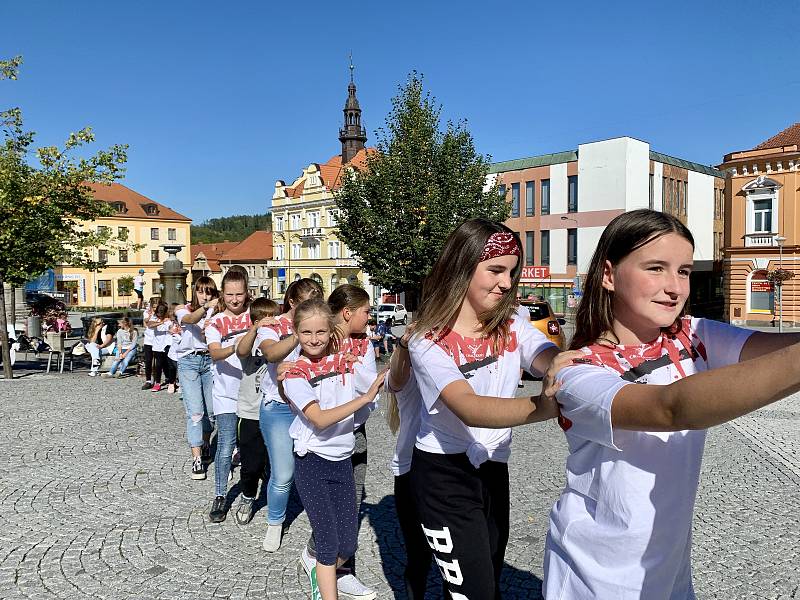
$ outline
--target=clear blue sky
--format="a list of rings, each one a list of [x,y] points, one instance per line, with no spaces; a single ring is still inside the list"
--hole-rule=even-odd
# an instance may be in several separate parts
[[[341,150],[337,139],[348,80],[348,52],[353,51],[359,97],[371,144],[390,109],[390,99],[412,69],[423,73],[426,86],[443,106],[444,118],[467,119],[479,151],[498,161],[576,148],[579,143],[627,134],[649,142],[654,150],[707,164],[719,164],[724,153],[749,148],[800,119],[800,75],[797,66],[799,4],[797,0],[653,2],[638,1],[600,2],[282,2],[247,0],[226,3],[201,1],[72,2],[29,0],[3,3],[0,57],[25,56],[20,81],[0,83],[0,109],[19,105],[39,144],[61,143],[69,132],[91,124],[101,145],[130,144],[126,185],[194,219],[266,211],[276,178],[291,181],[311,162],[322,162]]]

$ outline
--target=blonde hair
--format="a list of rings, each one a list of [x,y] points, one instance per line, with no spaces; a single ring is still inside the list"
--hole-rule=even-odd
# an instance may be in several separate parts
[[[94,317],[91,322],[89,329],[88,335],[86,337],[90,342],[94,341],[98,333],[102,328],[105,324],[101,317]]]
[[[488,238],[495,233],[511,233],[522,257],[521,245],[518,235],[503,224],[482,218],[466,220],[449,235],[436,262],[424,282],[420,309],[416,319],[415,336],[423,336],[430,331],[442,332],[458,315]],[[521,272],[521,261],[518,261],[511,273],[511,286],[496,306],[490,310],[478,315],[481,325],[481,335],[492,338],[495,351],[508,341],[509,331],[508,323],[516,309],[516,294]]]
[[[296,306],[293,318],[293,328],[296,333],[299,329],[299,326],[302,321],[316,314],[323,316],[327,321],[330,334],[330,339],[326,350],[326,354],[331,354],[337,352],[339,344],[337,340],[334,316],[328,304],[322,298],[312,298],[302,302]]]
[[[392,434],[396,435],[400,425],[400,415],[399,408],[395,392],[388,391],[385,396],[387,401],[386,420]]]

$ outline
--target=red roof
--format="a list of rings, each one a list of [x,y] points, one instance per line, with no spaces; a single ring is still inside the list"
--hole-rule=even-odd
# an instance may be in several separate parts
[[[87,183],[86,185],[91,188],[96,199],[108,202],[119,202],[123,204],[122,209],[118,214],[127,218],[155,220],[173,220],[191,222],[191,219],[176,212],[168,207],[132,190],[124,185],[117,183],[106,184],[102,183]]]
[[[795,145],[800,145],[800,123],[796,123],[753,148],[753,150],[760,150]]]
[[[193,244],[190,248],[191,262],[194,263],[200,253],[204,255],[209,266],[210,271],[215,272],[221,272],[221,268],[219,265],[219,261],[225,253],[231,250],[237,246],[240,242],[234,242],[224,241],[226,242],[199,244]]]
[[[323,184],[331,191],[338,189],[341,185],[341,176],[343,171],[341,159],[341,155],[337,154],[332,157],[325,163],[319,165],[320,176]],[[366,163],[367,155],[376,152],[376,148],[367,148],[359,150],[347,164],[356,168],[362,168]],[[298,185],[293,188],[287,186],[286,191],[287,197],[299,198],[303,191],[305,181],[301,181]]]
[[[253,233],[240,243],[233,248],[229,250],[220,258],[220,262],[244,262],[249,261],[262,262],[272,259],[272,232],[259,230]]]

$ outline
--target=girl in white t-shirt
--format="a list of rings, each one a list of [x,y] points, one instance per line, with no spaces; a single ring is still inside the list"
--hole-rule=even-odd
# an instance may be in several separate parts
[[[182,329],[181,339],[177,353],[178,375],[182,390],[182,398],[186,415],[186,434],[192,457],[190,477],[195,480],[204,480],[206,476],[205,465],[210,459],[210,437],[213,430],[213,376],[211,370],[211,359],[208,351],[204,329],[206,320],[212,313],[217,304],[218,292],[215,282],[206,275],[195,280],[191,302],[175,310],[176,320]]]
[[[511,425],[543,420],[557,416],[555,402],[546,398],[515,398],[521,368],[542,375],[559,350],[526,320],[515,314],[516,291],[521,272],[521,247],[517,235],[503,225],[482,218],[463,222],[448,238],[439,257],[424,283],[422,301],[409,351],[423,406],[410,472],[414,498],[424,531],[451,596],[473,600],[499,599],[499,580],[509,533],[509,484],[507,463],[510,453]],[[474,426],[480,419],[482,427]]]
[[[213,363],[213,408],[217,430],[217,445],[215,457],[215,496],[209,516],[210,522],[222,522],[226,516],[226,497],[228,478],[231,471],[232,454],[236,445],[237,403],[242,374],[241,362],[235,352],[235,341],[246,333],[252,325],[248,309],[250,300],[248,292],[247,276],[238,270],[229,269],[223,278],[221,295],[213,315],[205,322],[205,335],[209,352]]]
[[[314,298],[322,299],[324,295],[320,284],[309,278],[303,278],[291,283],[286,290],[283,304],[285,312],[277,318],[275,325],[259,328],[255,344],[268,362],[267,370],[262,377],[260,387],[262,394],[259,417],[259,427],[267,449],[270,466],[270,476],[267,485],[267,530],[262,545],[264,551],[273,552],[280,548],[284,521],[294,475],[293,441],[289,434],[289,429],[295,417],[295,413],[279,392],[277,376],[278,363],[295,361],[299,355],[298,339],[293,328],[294,309],[303,301]]]
[[[692,517],[707,427],[738,417],[796,391],[800,385],[800,335],[755,333],[718,322],[685,316],[694,247],[692,235],[678,219],[663,213],[642,209],[619,215],[604,230],[587,272],[584,295],[576,315],[576,332],[571,346],[585,354],[580,363],[558,372],[560,419],[570,450],[566,466],[567,483],[551,514],[544,561],[544,596],[550,600],[622,599],[679,600],[694,599],[690,563]]]
[[[142,315],[143,323],[143,359],[145,371],[145,382],[142,386],[142,390],[152,389],[153,384],[153,358],[152,345],[155,337],[154,328],[150,327],[151,321],[155,321],[155,309],[161,301],[161,297],[155,296],[150,298],[149,302]]]
[[[383,382],[384,372],[377,376],[365,394],[359,396],[355,391],[354,363],[342,352],[330,354],[336,343],[333,314],[327,304],[316,299],[301,303],[295,311],[293,323],[302,351],[301,356],[287,373],[283,385],[285,394],[298,413],[289,431],[294,441],[295,465],[295,483],[311,524],[316,542],[316,565],[311,572],[312,594],[320,593],[322,600],[335,600],[338,596],[335,570],[356,550],[358,524],[355,483],[350,459],[355,446],[353,413],[374,400]]]
[[[169,368],[167,364],[167,353],[172,337],[171,330],[173,323],[169,316],[169,308],[167,304],[162,302],[155,309],[153,316],[149,321],[147,326],[153,333],[152,343],[153,363],[153,384],[150,392],[158,393],[161,389],[161,377],[163,372],[165,378],[165,384],[169,377]]]

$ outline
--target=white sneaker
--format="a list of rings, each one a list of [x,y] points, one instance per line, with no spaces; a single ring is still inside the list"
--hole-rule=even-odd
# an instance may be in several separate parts
[[[347,574],[337,578],[337,589],[340,594],[346,594],[351,598],[355,600],[375,600],[377,593],[373,590],[362,583],[352,574]]]
[[[282,535],[283,525],[281,524],[273,525],[268,523],[266,534],[262,546],[263,549],[268,552],[276,552],[280,547],[282,539]]]
[[[300,561],[303,567],[306,574],[310,577],[312,569],[316,566],[316,559],[310,556],[307,546],[303,548]]]

